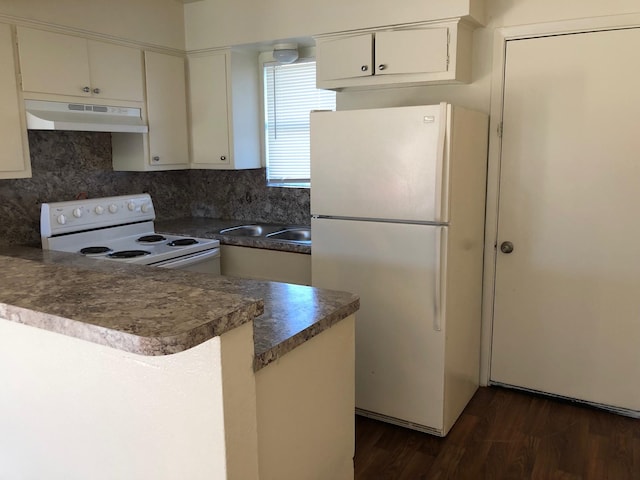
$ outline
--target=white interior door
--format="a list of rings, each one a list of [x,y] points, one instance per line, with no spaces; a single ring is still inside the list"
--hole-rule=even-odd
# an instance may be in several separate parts
[[[640,215],[640,131],[637,126],[640,109],[640,64],[637,51],[640,40],[640,28],[508,41],[506,55],[497,258],[491,369],[491,381],[628,409],[640,410]],[[506,241],[514,243],[512,253],[502,253],[499,248]]]
[[[313,218],[312,222],[313,240],[312,269],[312,284],[317,287],[354,292],[360,296],[360,309],[356,315],[356,408],[430,427],[441,432],[443,426],[444,368],[444,327],[439,331],[434,330],[434,314],[438,311],[437,288],[440,230],[447,227]]]

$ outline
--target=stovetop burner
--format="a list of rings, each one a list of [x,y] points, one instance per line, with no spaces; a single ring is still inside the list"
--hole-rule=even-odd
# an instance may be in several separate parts
[[[163,236],[158,234],[153,234],[155,235],[146,235],[141,237],[137,239],[138,242],[143,243],[155,243],[160,242],[166,240],[166,237]]]
[[[151,254],[151,252],[143,250],[125,250],[121,251],[114,252],[108,255],[111,258],[123,259],[132,258],[138,257]]]
[[[108,247],[102,246],[93,246],[89,247],[81,248],[80,253],[86,255],[94,255],[107,253],[112,251],[112,249]]]
[[[186,246],[193,245],[198,243],[198,241],[192,238],[185,238],[181,239],[177,239],[172,241],[167,244],[169,246]]]

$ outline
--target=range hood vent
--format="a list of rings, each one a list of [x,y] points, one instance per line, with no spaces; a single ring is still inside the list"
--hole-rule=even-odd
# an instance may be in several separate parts
[[[144,133],[148,132],[148,126],[143,123],[141,108],[119,107],[73,103],[30,100],[25,100],[25,104],[27,123],[27,128],[33,130],[56,130],[81,131]]]

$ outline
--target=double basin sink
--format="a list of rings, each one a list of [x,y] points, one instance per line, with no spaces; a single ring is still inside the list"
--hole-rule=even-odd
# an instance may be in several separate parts
[[[291,226],[282,226],[262,224],[250,224],[248,225],[242,225],[221,229],[218,233],[222,235],[226,235],[242,237],[260,237],[267,239],[294,243],[298,244],[311,245],[311,231],[309,227]]]

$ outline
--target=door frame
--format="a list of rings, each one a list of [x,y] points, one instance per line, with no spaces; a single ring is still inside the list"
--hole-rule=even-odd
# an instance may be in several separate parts
[[[507,41],[574,33],[579,33],[640,27],[640,14],[625,14],[612,16],[588,18],[518,26],[497,28],[494,33],[489,133],[489,140],[484,257],[482,329],[481,338],[480,385],[487,386],[490,380],[490,372],[495,290],[495,278],[497,255],[498,212],[500,187],[501,137],[499,133],[502,123],[506,51]]]

